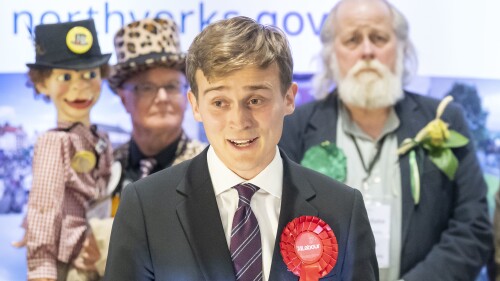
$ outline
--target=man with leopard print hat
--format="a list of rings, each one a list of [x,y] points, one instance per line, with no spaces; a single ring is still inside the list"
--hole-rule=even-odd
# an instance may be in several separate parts
[[[133,127],[131,140],[117,149],[115,153],[115,160],[120,161],[122,168],[122,177],[116,191],[117,195],[129,183],[135,181],[152,173],[191,158],[199,153],[205,146],[197,141],[189,139],[183,131],[182,124],[187,101],[185,94],[188,88],[185,72],[185,54],[181,51],[179,34],[177,26],[174,21],[167,19],[144,19],[130,23],[121,29],[115,34],[114,42],[117,60],[117,64],[113,66],[109,80],[110,87],[120,98],[126,110],[130,115]]]
[[[168,19],[151,19],[147,18],[123,26],[115,35],[114,41],[117,63],[111,67],[111,74],[108,79],[109,86],[113,92],[119,96],[132,122],[132,136],[130,140],[114,150],[114,159],[121,164],[121,177],[113,195],[113,216],[118,206],[121,192],[128,184],[153,173],[191,158],[195,156],[204,149],[206,145],[195,140],[189,139],[182,128],[182,123],[187,102],[186,93],[188,86],[185,74],[185,68],[186,54],[181,51],[179,35],[176,23]],[[112,223],[111,219],[94,226],[94,231],[101,256],[97,268],[100,275],[104,273]]]
[[[115,149],[113,158],[121,164],[121,177],[114,193],[113,202],[113,215],[117,208],[121,192],[128,184],[155,172],[193,157],[203,150],[206,145],[191,139],[184,133],[182,125],[187,102],[186,93],[188,86],[185,74],[185,53],[181,52],[179,35],[177,25],[171,19],[142,19],[122,27],[116,34],[114,40],[117,62],[111,69],[111,74],[108,80],[110,88],[119,96],[132,121],[132,132],[130,141]],[[106,257],[111,229],[112,220],[105,220],[99,226],[101,231],[95,231],[101,257]],[[98,268],[101,275],[104,271],[104,266]],[[100,264],[105,265],[106,259],[101,259]]]

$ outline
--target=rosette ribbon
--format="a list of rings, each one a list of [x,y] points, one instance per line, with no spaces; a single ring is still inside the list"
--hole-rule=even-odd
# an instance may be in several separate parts
[[[333,269],[337,261],[338,255],[338,244],[334,233],[328,224],[319,218],[314,216],[301,216],[288,223],[281,234],[280,251],[283,259],[289,270],[300,277],[299,281],[316,281],[325,276]]]

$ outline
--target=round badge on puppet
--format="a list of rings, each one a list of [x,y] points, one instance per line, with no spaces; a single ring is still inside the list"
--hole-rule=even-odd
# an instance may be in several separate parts
[[[316,280],[327,275],[334,267],[337,261],[338,255],[338,244],[334,233],[328,224],[319,218],[314,216],[301,216],[288,223],[281,234],[280,251],[283,259],[289,270],[300,277],[300,281],[309,281]]]
[[[91,171],[96,165],[96,158],[95,154],[89,151],[85,150],[81,151],[79,151],[75,153],[75,154],[71,160],[71,165],[72,169],[79,173],[86,173]]]
[[[89,29],[82,26],[75,26],[69,30],[66,36],[66,44],[69,49],[74,53],[79,54],[83,54],[89,51],[92,46],[93,41],[93,37]]]

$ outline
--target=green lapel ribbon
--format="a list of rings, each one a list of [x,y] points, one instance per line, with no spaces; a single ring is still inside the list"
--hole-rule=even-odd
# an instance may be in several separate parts
[[[410,173],[411,185],[411,191],[415,206],[416,205],[418,205],[420,201],[420,176],[415,150],[411,150],[409,154]]]

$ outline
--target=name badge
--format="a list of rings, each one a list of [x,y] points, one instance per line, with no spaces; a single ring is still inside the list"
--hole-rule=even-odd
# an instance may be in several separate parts
[[[371,226],[374,236],[376,244],[376,254],[378,262],[379,268],[388,268],[390,265],[390,246],[391,214],[391,208],[390,204],[377,202],[369,202],[368,200],[365,204]]]

